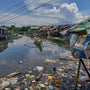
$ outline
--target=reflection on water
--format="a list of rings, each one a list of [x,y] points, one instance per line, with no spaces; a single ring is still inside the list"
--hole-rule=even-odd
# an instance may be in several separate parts
[[[0,40],[0,53],[4,51],[4,50],[8,48],[8,41],[3,41],[1,42]]]
[[[42,45],[41,47],[42,43],[40,43],[34,42],[34,43],[36,46],[40,51],[41,53],[42,51]]]
[[[63,49],[57,45],[52,43],[53,42],[45,41],[47,40],[42,40],[42,43],[40,44],[36,44],[33,38],[28,37],[24,36],[22,38],[15,40],[11,42],[7,41],[4,42],[0,42],[0,53],[1,51],[0,56],[0,77],[4,75],[8,74],[12,72],[19,71],[29,70],[36,74],[37,72],[33,69],[37,66],[43,66],[43,62],[44,62],[46,58],[51,59],[59,61],[59,57],[62,55],[63,56],[70,55],[70,51]],[[18,63],[21,61],[22,61],[22,64]]]

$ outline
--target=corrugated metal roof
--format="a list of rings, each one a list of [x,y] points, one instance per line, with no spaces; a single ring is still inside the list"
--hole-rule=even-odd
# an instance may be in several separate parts
[[[39,29],[39,27],[31,27],[31,29]]]
[[[83,32],[83,31],[87,33],[88,34],[90,34],[90,19],[89,19],[84,22],[78,24],[80,25],[76,28],[70,30],[70,32],[74,33]]]

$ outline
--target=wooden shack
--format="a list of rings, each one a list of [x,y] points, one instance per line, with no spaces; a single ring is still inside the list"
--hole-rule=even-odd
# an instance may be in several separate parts
[[[0,40],[7,39],[8,37],[8,32],[7,28],[0,27]]]
[[[77,28],[73,28],[75,29],[69,31],[70,37],[70,44],[72,53],[74,57],[78,56],[82,58],[89,58],[90,60],[90,19],[87,20],[79,24]]]
[[[40,31],[39,35],[42,36],[48,36],[50,28],[51,27],[43,27],[39,29],[41,30]]]
[[[30,32],[35,33],[39,33],[40,28],[38,27],[34,27],[32,26],[30,30]]]

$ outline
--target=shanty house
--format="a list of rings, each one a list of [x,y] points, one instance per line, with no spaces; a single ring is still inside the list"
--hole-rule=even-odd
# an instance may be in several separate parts
[[[32,26],[30,30],[30,32],[35,33],[39,33],[40,28],[38,27],[36,27]]]
[[[68,25],[61,25],[60,28],[60,34],[63,36],[69,36],[69,30],[74,27],[76,26],[74,24],[70,24]]]
[[[70,37],[70,44],[72,53],[74,57],[88,58],[90,59],[90,19],[87,20],[79,24],[78,27],[75,28],[69,31]]]
[[[50,27],[43,27],[41,28],[40,29],[40,34],[38,35],[42,36],[46,36],[50,34],[49,33]]]
[[[6,28],[0,27],[0,40],[5,39],[9,38],[8,37],[8,30]]]

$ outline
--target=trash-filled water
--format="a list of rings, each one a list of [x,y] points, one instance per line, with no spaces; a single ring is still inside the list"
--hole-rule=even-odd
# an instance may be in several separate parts
[[[45,41],[42,41],[42,45],[41,47],[37,45],[35,45],[34,41],[35,40],[31,38],[26,36],[22,36],[24,37],[17,39],[13,41],[4,41],[0,42],[1,43],[0,48],[3,48],[0,51],[0,77],[4,76],[12,72],[17,71],[22,71],[26,70],[31,69],[31,71],[36,71],[33,69],[37,66],[43,66],[44,60],[48,58],[51,59],[55,60],[59,60],[61,54],[62,56],[65,55],[70,55],[70,51],[60,48],[59,46],[51,42],[47,41],[43,40]]]
[[[78,62],[76,61],[72,61],[60,60],[60,56],[71,57],[71,52],[60,47],[55,43],[51,42],[52,41],[42,39],[42,43],[41,41],[38,45],[35,41],[35,39],[26,36],[22,36],[22,38],[17,39],[13,41],[6,42],[2,42],[0,43],[2,48],[1,50],[0,57],[0,77],[2,77],[10,73],[15,72],[20,72],[17,76],[13,76],[13,74],[10,75],[0,79],[0,86],[2,89],[3,90],[6,88],[8,90],[46,90],[74,90],[75,81],[76,77],[76,74],[78,66]],[[85,90],[86,86],[90,83],[87,82],[86,84],[86,81],[88,78],[84,69],[81,67],[78,85],[77,90]],[[85,63],[85,64],[88,68],[90,71],[90,66],[89,68],[90,63]],[[40,75],[41,71],[43,73]],[[45,67],[43,66],[46,65]],[[86,90],[89,90],[90,88],[89,89]],[[2,43],[4,44],[1,44]]]

